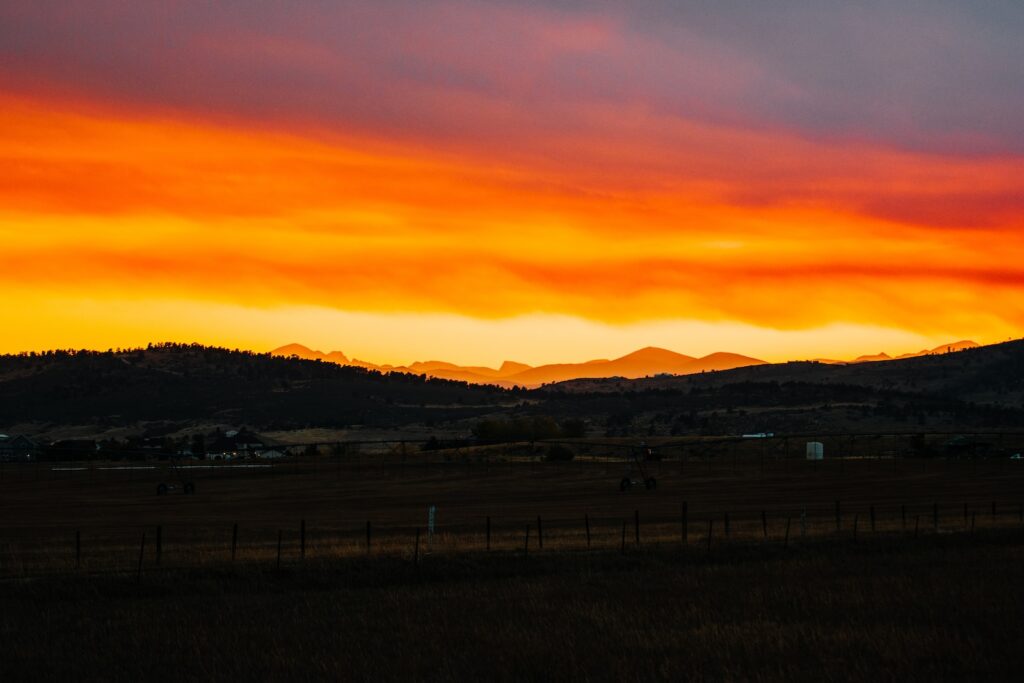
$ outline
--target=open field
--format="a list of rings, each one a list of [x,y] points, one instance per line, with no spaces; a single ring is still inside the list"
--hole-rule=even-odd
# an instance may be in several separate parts
[[[618,491],[622,462],[443,462],[366,457],[354,463],[302,457],[255,469],[236,462],[192,470],[197,494],[156,496],[156,482],[166,478],[164,463],[6,466],[0,478],[0,631],[8,655],[0,659],[3,680],[265,678],[576,680],[1009,679],[1020,673],[1024,594],[1024,462],[1007,460],[761,460],[748,458],[650,462],[658,490]],[[437,506],[437,533],[427,544],[427,506]],[[231,536],[238,525],[234,562]]]
[[[625,464],[613,461],[549,462],[427,463],[372,458],[342,464],[324,458],[260,463],[226,463],[187,471],[197,486],[196,495],[155,495],[157,482],[168,479],[166,463],[66,465],[43,463],[27,468],[6,467],[0,480],[0,576],[27,576],[80,569],[104,571],[134,567],[143,531],[151,543],[146,565],[154,560],[156,527],[160,526],[162,566],[207,564],[229,560],[234,526],[238,525],[236,560],[276,558],[279,535],[286,564],[301,553],[300,529],[306,524],[306,558],[366,554],[366,524],[371,523],[371,554],[407,555],[412,552],[417,528],[426,544],[428,506],[436,506],[436,533],[429,544],[435,553],[485,549],[487,518],[491,517],[491,549],[522,549],[528,525],[535,545],[542,539],[548,549],[586,549],[586,523],[590,526],[590,548],[620,548],[624,522],[630,544],[636,545],[637,523],[643,545],[705,541],[710,520],[715,541],[782,539],[789,519],[791,540],[837,534],[836,503],[839,535],[891,534],[930,533],[1021,526],[1024,500],[1024,462],[1005,460],[774,460],[664,461],[647,464],[659,483],[656,491],[617,489]],[[543,539],[536,537],[539,516]]]
[[[280,570],[261,564],[148,573],[142,582],[123,576],[68,576],[0,582],[0,628],[5,654],[0,660],[0,679],[17,680],[331,679],[338,680],[1015,680],[1024,659],[1021,649],[1024,545],[1020,530],[869,540],[821,540],[783,549],[780,545],[723,545],[712,551],[661,548],[614,552],[476,553],[432,556],[415,565],[403,558],[350,558],[293,563]]]

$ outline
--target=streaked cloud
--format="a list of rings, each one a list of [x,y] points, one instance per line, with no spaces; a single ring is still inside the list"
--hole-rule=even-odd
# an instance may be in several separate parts
[[[98,300],[194,301],[196,307],[301,307],[378,315],[451,315],[486,320],[544,314],[619,326],[671,321],[808,331],[838,324],[901,330],[915,339],[1002,339],[1024,325],[1019,293],[1024,282],[1024,89],[1018,88],[1024,9],[1015,3],[836,4],[738,3],[410,2],[372,3],[4,3],[0,11],[0,230],[7,257],[0,284],[58,298],[85,291]]]

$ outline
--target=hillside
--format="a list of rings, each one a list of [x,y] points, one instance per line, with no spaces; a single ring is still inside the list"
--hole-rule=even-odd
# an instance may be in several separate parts
[[[900,359],[835,364],[813,361],[803,361],[738,368],[689,376],[647,378],[626,382],[619,380],[582,380],[560,384],[551,390],[573,392],[642,391],[656,389],[708,388],[747,382],[803,382],[816,384],[857,386],[904,392],[955,397],[967,401],[1019,407],[1024,399],[1024,339],[995,345],[967,347],[945,353],[929,354]]]
[[[53,424],[89,424],[104,428],[156,421],[176,423],[213,422],[254,425],[262,429],[294,429],[310,425],[339,427],[357,425],[390,427],[412,423],[461,419],[485,412],[514,399],[499,389],[396,373],[382,373],[361,368],[194,345],[158,345],[144,349],[110,352],[56,352],[0,357],[0,427],[17,433],[9,427],[31,423],[41,430]]]
[[[377,435],[464,438],[484,420],[575,422],[573,431],[590,435],[646,437],[703,434],[833,432],[1019,430],[1024,423],[1024,340],[908,359],[835,365],[811,361],[716,370],[739,361],[719,354],[697,359],[659,349],[644,349],[619,359],[568,365],[559,371],[571,373],[583,366],[597,375],[616,372],[619,378],[575,379],[530,390],[512,390],[410,374],[192,345],[158,345],[136,350],[100,352],[56,352],[0,357],[0,433],[47,435],[68,433],[64,426],[75,426],[74,435],[127,434],[163,435],[214,425],[230,425],[277,432],[370,430]],[[702,373],[623,379],[654,362],[681,372],[702,363],[713,368]],[[434,372],[453,370],[442,362],[420,364]],[[507,365],[516,376],[536,370]]]

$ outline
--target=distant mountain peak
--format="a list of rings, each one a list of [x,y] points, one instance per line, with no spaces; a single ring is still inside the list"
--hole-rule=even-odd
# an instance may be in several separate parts
[[[506,375],[530,369],[532,366],[526,364],[513,361],[505,360],[501,365],[498,372],[502,375]]]
[[[615,360],[621,361],[627,359],[634,360],[654,361],[677,360],[694,360],[694,357],[682,354],[659,347],[648,346],[621,357]]]
[[[970,340],[963,340],[947,344],[943,344],[932,349],[929,353],[940,353],[963,350],[973,348],[980,346],[978,343]]]
[[[326,354],[321,351],[311,349],[301,344],[293,343],[278,348],[271,351],[271,355],[287,357],[295,356],[307,360],[318,360],[343,364],[348,364],[349,360],[344,353],[337,351],[332,351]]]

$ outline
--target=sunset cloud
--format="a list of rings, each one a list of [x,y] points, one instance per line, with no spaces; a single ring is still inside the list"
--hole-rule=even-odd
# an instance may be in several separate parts
[[[271,309],[296,306],[375,315],[453,315],[486,321],[542,314],[623,326],[677,320],[795,331],[839,324],[878,326],[943,342],[945,335],[995,341],[1017,333],[1024,321],[1019,294],[1024,283],[1024,93],[1013,83],[1024,53],[1018,38],[1024,14],[1012,3],[983,10],[942,3],[912,15],[896,8],[807,10],[793,4],[776,11],[721,8],[711,13],[672,3],[642,2],[628,10],[600,3],[416,3],[176,6],[95,2],[69,6],[12,2],[0,8],[0,226],[6,256],[0,286],[56,300],[87,293],[91,300],[193,302],[197,310],[218,306]],[[152,338],[188,335],[187,329],[155,326]],[[25,309],[23,324],[47,325]]]

